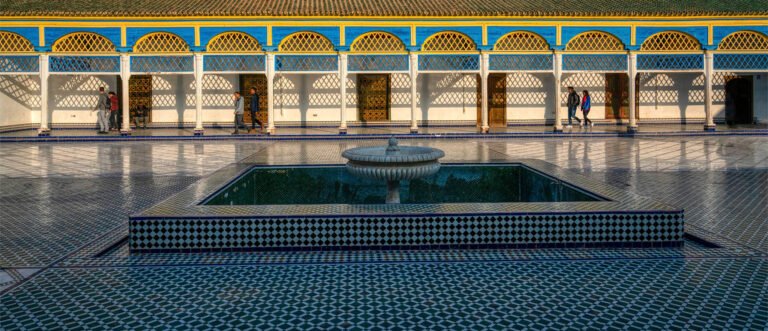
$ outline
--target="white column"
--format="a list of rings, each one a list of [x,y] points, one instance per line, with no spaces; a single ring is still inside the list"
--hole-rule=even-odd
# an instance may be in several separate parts
[[[628,55],[628,71],[629,89],[628,93],[629,105],[629,124],[626,132],[632,133],[637,131],[637,125],[636,92],[636,86],[637,66],[636,64],[637,54],[631,50]]]
[[[274,53],[268,53],[266,56],[266,75],[268,98],[268,126],[267,130],[268,134],[275,134],[276,129],[275,127],[274,120],[275,116],[274,111],[274,93],[275,61],[275,57]]]
[[[554,86],[554,123],[553,130],[556,132],[560,132],[563,130],[562,121],[562,114],[561,109],[562,105],[561,98],[561,87],[562,65],[562,53],[556,50],[553,55],[554,59],[553,64]]]
[[[488,93],[489,58],[489,54],[485,52],[481,52],[481,65],[480,69],[481,81],[481,114],[482,124],[481,129],[482,133],[488,133],[490,128],[489,125]]]
[[[410,74],[411,92],[411,118],[410,133],[418,133],[418,127],[416,115],[416,110],[418,105],[417,92],[418,65],[418,55],[412,52],[409,56],[410,65],[409,76]]]
[[[129,81],[131,76],[130,65],[130,56],[127,54],[121,54],[120,58],[121,68],[121,74],[120,72],[122,86],[121,91],[122,95],[120,96],[121,102],[122,116],[121,135],[131,135],[129,100]]]
[[[340,119],[339,134],[347,134],[347,96],[346,92],[347,70],[347,54],[343,53],[339,53],[339,66],[340,92],[341,96],[340,109]]]
[[[40,78],[41,108],[40,106],[40,126],[38,131],[38,135],[45,136],[50,134],[50,130],[48,126],[49,119],[48,98],[49,59],[48,54],[40,54],[39,62]]]
[[[705,112],[706,122],[704,128],[705,131],[715,131],[716,127],[713,117],[712,97],[713,93],[712,86],[712,78],[714,70],[713,59],[713,52],[710,50],[706,50],[704,54],[704,64],[705,86]]]
[[[198,136],[204,134],[203,120],[202,99],[202,95],[203,67],[203,54],[199,53],[195,53],[194,57],[194,61],[195,97],[196,111],[195,122],[194,135]]]

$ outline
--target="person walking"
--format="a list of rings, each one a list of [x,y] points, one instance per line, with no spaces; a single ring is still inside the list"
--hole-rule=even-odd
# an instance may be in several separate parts
[[[140,122],[143,126],[143,130],[147,128],[147,124],[148,108],[143,104],[139,104],[134,111],[134,118],[133,116],[134,123],[137,129],[140,127]]]
[[[580,97],[575,91],[574,87],[569,86],[568,89],[567,105],[568,109],[568,124],[567,128],[572,128],[572,119],[576,119],[581,125],[581,121],[576,115],[577,109],[580,103]]]
[[[259,104],[260,100],[256,88],[252,87],[250,90],[250,94],[251,98],[250,103],[250,112],[252,125],[251,129],[254,133],[258,122],[260,129],[259,134],[263,133],[264,128],[264,124],[258,119],[257,115],[259,111]]]
[[[239,92],[234,92],[233,99],[234,97],[234,106],[235,108],[234,112],[235,118],[235,129],[233,134],[239,134],[239,128],[245,128],[245,125],[243,121],[244,111],[244,102],[243,98]]]
[[[109,129],[109,110],[111,107],[109,99],[104,87],[99,87],[99,91],[98,100],[96,105],[92,111],[97,111],[97,120],[99,127],[98,134],[103,134],[108,133]]]
[[[583,94],[581,103],[581,107],[584,119],[583,125],[589,126],[593,126],[593,122],[589,119],[588,120],[588,115],[591,109],[591,98],[588,91],[587,90],[583,90]]]
[[[109,92],[110,110],[110,129],[113,131],[119,131],[119,120],[118,116],[119,108],[119,100],[115,92],[111,91]]]

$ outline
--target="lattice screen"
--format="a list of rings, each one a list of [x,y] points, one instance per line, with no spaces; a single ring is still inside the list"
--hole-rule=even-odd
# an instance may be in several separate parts
[[[516,32],[509,33],[501,37],[494,46],[494,50],[499,51],[545,51],[549,50],[549,45],[545,39],[537,34],[525,31],[514,31]]]
[[[226,32],[218,35],[211,39],[206,48],[206,52],[231,53],[261,52],[262,48],[257,39],[247,34],[240,32]]]
[[[60,38],[53,44],[52,49],[53,52],[69,53],[112,53],[116,52],[116,47],[110,40],[105,37],[95,33],[87,32],[74,32],[66,35]]]
[[[475,43],[468,36],[455,32],[440,32],[428,38],[422,45],[422,51],[445,52],[475,51],[477,48]]]
[[[391,34],[383,32],[370,32],[358,37],[351,45],[349,50],[352,52],[378,53],[383,52],[405,52],[405,44],[398,38]]]
[[[684,33],[673,31],[668,31],[664,32],[658,33],[647,38],[642,44],[640,50],[645,51],[694,51],[701,50],[701,45],[696,39]]]
[[[15,33],[0,31],[0,52],[4,53],[17,52],[34,52],[34,47],[32,43],[21,35]]]
[[[332,42],[320,34],[312,32],[298,32],[285,37],[278,47],[279,51],[287,53],[304,53],[327,52],[334,52],[334,47]]]
[[[614,36],[607,33],[596,31],[591,31],[580,34],[571,39],[566,46],[566,50],[571,51],[620,51],[624,50],[624,45],[619,39]]]
[[[152,33],[139,39],[136,43],[133,50],[137,53],[172,53],[189,52],[190,49],[188,44],[180,37],[174,34],[163,32],[156,33]]]
[[[738,31],[727,36],[719,43],[718,50],[768,50],[768,36],[754,31]]]

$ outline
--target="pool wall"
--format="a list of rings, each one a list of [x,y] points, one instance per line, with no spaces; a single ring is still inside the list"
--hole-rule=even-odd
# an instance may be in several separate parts
[[[538,160],[521,160],[517,162],[606,199],[607,201],[519,203],[467,203],[388,205],[316,205],[220,206],[200,205],[205,199],[248,171],[254,165],[237,164],[218,171],[171,198],[139,214],[131,216],[129,222],[129,245],[132,253],[255,250],[357,250],[510,247],[677,246],[683,245],[684,215],[682,210],[598,182]]]

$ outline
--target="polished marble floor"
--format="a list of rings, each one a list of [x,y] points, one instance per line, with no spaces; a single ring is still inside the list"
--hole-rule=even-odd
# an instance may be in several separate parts
[[[367,140],[321,141],[194,141],[67,143],[2,143],[0,147],[0,329],[60,328],[91,329],[217,329],[228,328],[287,329],[600,329],[605,328],[766,330],[768,321],[768,136],[704,136],[653,138],[436,139],[408,140],[408,144],[427,145],[445,149],[447,162],[500,162],[523,158],[541,159],[604,182],[686,208],[686,232],[691,235],[684,248],[646,248],[372,252],[290,252],[129,255],[125,246],[127,216],[155,204],[210,173],[233,162],[269,164],[326,164],[343,162],[339,154],[346,148],[382,142]]]

